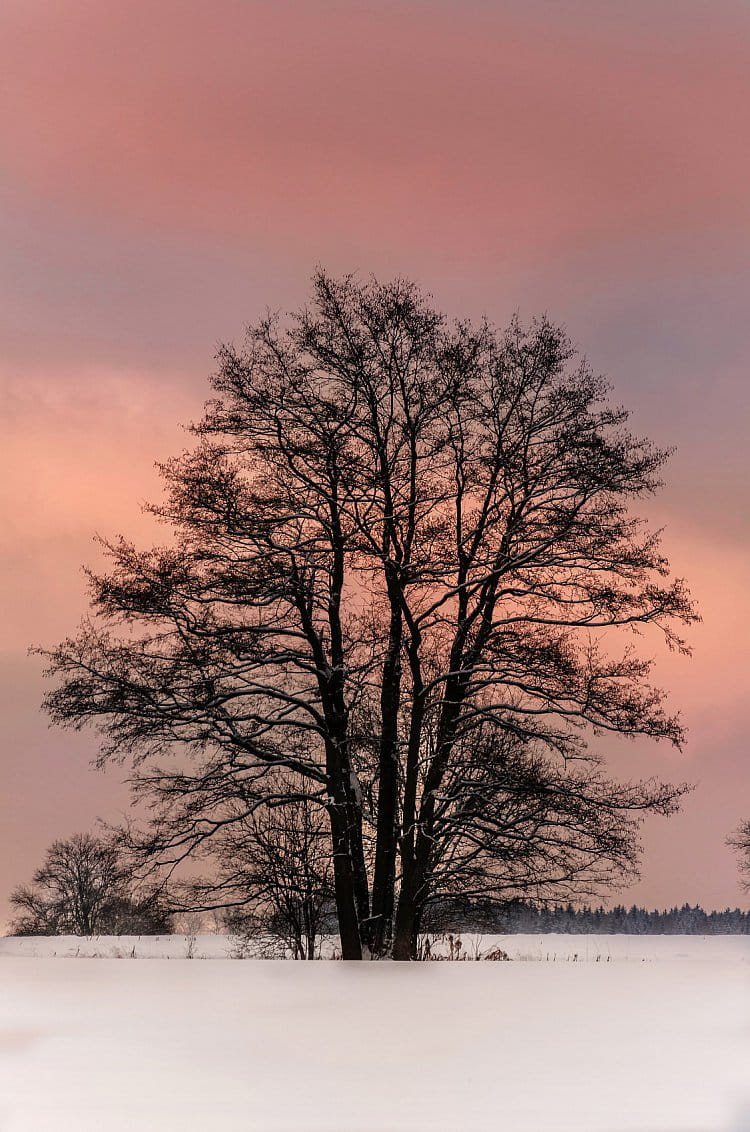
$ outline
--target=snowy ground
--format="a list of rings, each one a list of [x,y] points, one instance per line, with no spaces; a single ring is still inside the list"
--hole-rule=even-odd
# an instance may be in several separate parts
[[[548,936],[494,938],[516,961],[505,963],[374,964],[246,962],[223,958],[233,946],[219,937],[124,940],[0,940],[0,1131],[5,1132],[324,1132],[558,1132],[750,1132],[750,940],[746,937],[636,937]],[[123,956],[78,963],[62,957],[87,950]],[[213,962],[185,960],[187,949]]]
[[[637,962],[697,960],[750,963],[750,936],[690,936],[555,934],[476,935],[468,933],[461,937],[460,957],[467,960],[480,959],[500,947],[511,960],[530,962]],[[218,934],[176,935],[163,936],[23,937],[0,937],[0,957],[59,958],[170,959],[214,959],[248,958],[248,947],[235,938]],[[449,936],[432,937],[432,955],[447,955],[450,950]],[[337,955],[337,943],[330,939],[323,944],[324,954]]]

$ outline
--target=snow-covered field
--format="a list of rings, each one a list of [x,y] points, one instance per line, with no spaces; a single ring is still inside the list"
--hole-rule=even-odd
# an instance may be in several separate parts
[[[476,935],[468,933],[461,937],[460,958],[467,960],[481,959],[499,948],[513,961],[559,962],[626,962],[700,960],[750,963],[750,936],[692,936],[553,934]],[[8,957],[46,958],[183,959],[187,958],[207,960],[263,957],[248,955],[248,947],[235,938],[219,934],[175,935],[160,936],[113,936],[0,937],[0,959]],[[447,956],[450,950],[449,936],[432,939],[432,955]],[[336,957],[337,943],[330,939],[323,943],[323,953]]]
[[[744,937],[515,936],[464,942],[469,955],[490,944],[502,946],[514,961],[497,963],[374,964],[245,962],[229,958],[235,945],[221,938],[0,940],[0,1131],[5,1132],[313,1132],[499,1132],[750,1132],[750,938]],[[120,956],[77,963],[63,957],[86,954]]]

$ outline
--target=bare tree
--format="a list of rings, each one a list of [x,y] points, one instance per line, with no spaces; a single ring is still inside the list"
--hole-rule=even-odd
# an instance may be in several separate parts
[[[16,888],[9,899],[20,914],[10,927],[13,934],[28,935],[150,934],[170,931],[169,916],[154,892],[137,897],[132,890],[132,871],[125,863],[118,847],[114,842],[83,833],[74,835],[68,839],[55,841],[47,851],[43,865],[34,873],[31,885]]]
[[[280,943],[284,952],[295,959],[312,960],[318,956],[321,934],[332,907],[334,892],[330,840],[325,811],[320,804],[301,797],[287,777],[285,784],[294,800],[260,806],[249,813],[242,813],[238,822],[229,826],[213,846],[212,859],[218,868],[207,880],[189,886],[191,894],[203,906],[229,909],[226,922],[233,931],[245,936],[269,936]]]
[[[507,850],[512,838],[489,832],[509,806],[523,803],[527,880],[605,878],[602,861],[634,862],[635,829],[644,812],[670,812],[681,790],[645,784],[618,787],[599,774],[589,743],[605,732],[682,742],[682,729],[648,681],[650,664],[631,648],[614,652],[623,633],[654,629],[674,648],[687,651],[675,628],[695,619],[683,582],[670,580],[658,540],[630,510],[631,502],[655,490],[666,454],[627,432],[625,411],[607,404],[607,384],[578,359],[564,332],[545,320],[499,332],[488,325],[449,324],[410,283],[337,281],[319,272],[312,305],[285,323],[271,316],[249,331],[243,348],[224,347],[196,448],[164,466],[168,500],[154,510],[173,531],[171,546],[142,552],[124,540],[108,545],[110,571],[91,578],[94,619],[47,656],[58,684],[46,700],[54,720],[78,727],[93,719],[106,739],[101,756],[133,759],[135,793],[153,806],[152,853],[171,866],[200,849],[264,800],[272,813],[277,771],[285,769],[328,809],[338,925],[345,959],[369,952],[412,958],[423,912],[452,860],[472,861],[471,841],[484,821],[481,854],[488,876],[520,876]],[[533,823],[542,799],[546,816]]]
[[[746,889],[750,892],[750,821],[746,821],[740,825],[739,829],[728,839],[728,844],[737,850],[739,860],[740,872],[743,884]]]

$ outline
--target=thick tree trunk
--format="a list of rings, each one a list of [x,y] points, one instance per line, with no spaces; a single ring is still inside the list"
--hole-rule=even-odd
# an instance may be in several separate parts
[[[362,816],[361,805],[353,796],[353,791],[347,808],[348,822],[349,852],[351,858],[355,906],[358,920],[358,927],[361,944],[368,952],[372,951],[369,880],[365,859],[362,832]]]
[[[332,545],[333,555],[328,611],[331,666],[327,663],[321,639],[316,631],[304,602],[298,603],[303,625],[312,645],[319,672],[318,679],[329,732],[326,742],[326,766],[329,792],[336,905],[343,959],[362,960],[362,927],[369,924],[369,888],[362,837],[361,801],[352,769],[348,745],[348,713],[344,684],[345,656],[341,618],[341,601],[344,582],[345,560],[336,485],[333,481],[331,500]]]
[[[331,824],[335,896],[343,959],[363,959],[363,945],[369,953],[369,939],[366,934],[369,923],[369,887],[362,835],[362,809],[348,757],[346,731],[342,728],[336,739],[327,743],[327,764],[331,802],[328,807]],[[339,718],[345,718],[342,711]]]
[[[380,743],[377,830],[372,899],[372,947],[374,954],[379,955],[385,951],[392,929],[397,848],[398,796],[398,720],[401,684],[401,669],[402,619],[398,595],[393,587],[389,586],[391,610],[388,650],[383,666],[381,688],[381,739]]]
[[[404,798],[404,833],[401,844],[402,878],[396,920],[393,954],[394,959],[405,961],[417,959],[419,933],[429,888],[436,792],[439,788],[455,737],[455,727],[463,697],[463,690],[459,682],[449,680],[446,690],[446,699],[442,708],[437,749],[423,781],[419,808],[416,803],[419,780],[418,770],[421,734],[424,720],[424,707],[421,696],[415,699],[411,727]]]
[[[355,895],[354,873],[351,856],[346,804],[338,804],[334,801],[329,808],[333,853],[334,888],[337,918],[343,960],[362,960],[362,949]]]
[[[412,961],[418,958],[419,937],[429,889],[430,839],[420,827],[414,840],[413,851],[403,866],[402,882],[396,915],[393,951],[393,959],[401,961]]]
[[[381,765],[378,800],[378,815],[372,909],[372,947],[374,955],[382,954],[386,949],[392,929],[396,862],[397,836],[396,816],[397,810],[397,774],[396,753],[390,751]]]
[[[398,903],[396,911],[393,946],[393,959],[408,961],[416,958],[418,933],[418,918],[415,897],[419,889],[419,880],[416,869],[417,821],[417,797],[419,782],[419,768],[425,712],[425,705],[419,655],[420,636],[413,636],[409,648],[409,655],[413,687],[413,695],[405,775],[402,823],[402,834],[400,842],[401,880]]]
[[[398,903],[396,911],[392,958],[398,961],[411,961],[417,958],[417,949],[419,926],[419,917],[414,895],[414,883],[413,866],[409,869],[404,869]]]

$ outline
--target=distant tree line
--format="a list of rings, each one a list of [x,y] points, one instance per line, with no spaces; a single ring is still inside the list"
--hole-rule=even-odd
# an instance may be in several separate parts
[[[738,908],[707,912],[699,906],[684,905],[662,910],[650,910],[634,905],[628,908],[620,904],[611,908],[584,906],[577,908],[570,904],[538,907],[520,900],[499,904],[456,900],[433,906],[427,924],[427,930],[480,931],[501,934],[524,933],[599,934],[684,934],[697,935],[750,934],[750,912]]]

